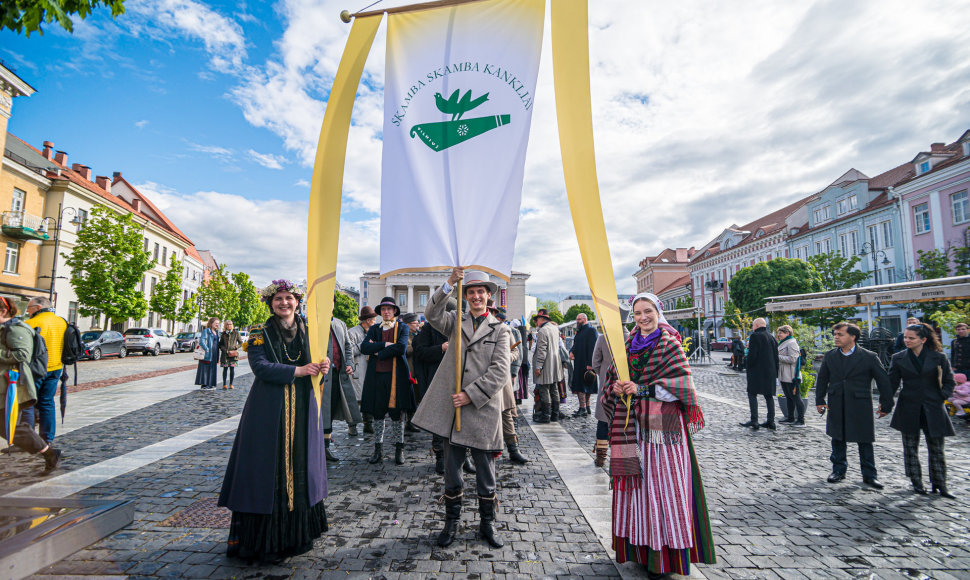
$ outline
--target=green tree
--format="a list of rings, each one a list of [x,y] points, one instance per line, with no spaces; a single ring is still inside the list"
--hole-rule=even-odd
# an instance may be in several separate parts
[[[18,33],[25,33],[28,38],[33,31],[44,33],[42,25],[55,22],[69,32],[73,32],[72,14],[85,19],[92,11],[100,6],[110,7],[113,19],[124,13],[124,0],[4,0],[0,5],[0,28],[5,28]]]
[[[120,215],[100,205],[92,209],[91,216],[78,234],[75,246],[70,254],[61,254],[71,270],[70,281],[78,297],[79,311],[83,317],[101,313],[107,315],[106,328],[110,326],[108,321],[122,321],[142,318],[148,310],[148,304],[143,291],[137,288],[146,273],[155,263],[143,249],[143,229],[134,222],[131,214]]]
[[[333,316],[338,319],[342,320],[350,329],[358,324],[359,305],[353,298],[341,292],[335,290]]]
[[[569,307],[562,319],[566,322],[574,321],[580,313],[585,313],[590,321],[595,320],[595,312],[585,302],[580,304],[576,304]]]
[[[821,289],[817,274],[809,263],[799,259],[777,258],[743,268],[736,273],[730,282],[730,299],[741,311],[754,315],[766,315],[765,305],[768,297],[815,292]]]
[[[261,305],[266,306],[261,300],[261,296],[248,274],[241,272],[231,274],[238,302],[238,308],[231,318],[238,328],[245,328],[259,321],[265,321],[268,315],[260,320],[260,316],[264,311]]]
[[[724,305],[723,325],[740,332],[738,333],[743,337],[749,333],[753,320],[751,316],[743,313],[730,299]]]
[[[951,275],[950,267],[951,249],[935,249],[926,251],[922,250],[917,251],[918,257],[918,266],[915,270],[916,274],[923,280],[929,280],[947,277]],[[941,301],[939,302],[927,302],[910,305],[912,309],[918,309],[931,318],[934,313],[947,311],[950,301]]]
[[[957,323],[970,323],[970,302],[959,300],[948,302],[946,309],[932,313],[929,317],[950,336],[956,336],[956,331],[955,327]]]
[[[539,308],[545,308],[548,312],[550,319],[558,325],[564,322],[563,316],[558,307],[558,303],[552,300],[544,300],[539,303]]]
[[[675,305],[675,309],[679,309],[694,308],[694,300],[692,296],[687,296],[678,300]],[[698,319],[694,317],[689,319],[685,319],[678,321],[681,327],[691,331],[696,331],[698,328]],[[700,319],[700,323],[703,324],[705,317],[701,315]]]
[[[176,315],[175,320],[181,323],[186,324],[193,322],[196,318],[198,312],[197,295],[195,294],[191,294],[188,299],[183,301],[179,307]]]
[[[182,265],[180,261],[173,260],[170,268],[160,283],[155,286],[154,293],[149,300],[149,305],[152,311],[161,315],[164,320],[176,320],[178,315],[179,303],[182,293]]]
[[[831,291],[847,289],[857,286],[871,275],[855,268],[862,258],[856,255],[846,258],[834,252],[810,256],[808,260],[818,276],[821,291]],[[827,329],[838,322],[856,317],[857,311],[853,306],[844,308],[823,309],[805,312],[803,316],[804,321],[811,325]]]
[[[228,274],[228,270],[225,265],[220,265],[219,269],[212,271],[208,280],[202,285],[199,291],[199,296],[201,304],[201,311],[203,318],[217,317],[221,320],[233,319],[239,308],[239,297],[236,288]]]

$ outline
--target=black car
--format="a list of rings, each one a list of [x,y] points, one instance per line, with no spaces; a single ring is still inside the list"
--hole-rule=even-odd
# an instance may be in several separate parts
[[[194,350],[199,343],[201,333],[195,332],[183,332],[176,335],[176,347],[179,352],[188,351],[190,352]]]
[[[85,359],[98,360],[105,356],[116,355],[120,358],[124,358],[127,354],[124,337],[121,333],[109,330],[93,330],[82,333],[81,338],[85,349],[80,358]]]

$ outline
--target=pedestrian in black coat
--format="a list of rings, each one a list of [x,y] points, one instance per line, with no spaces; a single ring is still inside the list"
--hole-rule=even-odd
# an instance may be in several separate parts
[[[586,314],[581,313],[577,316],[576,323],[577,330],[568,356],[574,363],[574,371],[571,378],[570,389],[579,398],[579,409],[574,413],[573,417],[591,415],[590,404],[590,395],[595,395],[598,391],[598,383],[594,382],[588,385],[585,379],[587,370],[592,370],[592,358],[598,336],[598,334],[590,325]]]
[[[954,373],[961,373],[966,375],[970,375],[970,327],[965,323],[962,322],[955,325],[957,336],[951,343],[951,367]]]
[[[779,365],[777,341],[767,330],[767,324],[764,318],[758,318],[753,321],[752,326],[753,331],[749,339],[749,346],[746,364],[747,380],[747,390],[750,412],[750,421],[741,425],[756,430],[761,426],[772,430],[776,428],[774,420],[774,402]],[[758,396],[763,396],[766,402],[767,410],[766,422],[759,425],[758,420]]]
[[[930,477],[934,492],[939,491],[941,496],[952,498],[946,487],[946,467],[944,455],[944,438],[956,434],[943,403],[953,394],[955,383],[952,370],[934,330],[924,323],[907,327],[903,334],[907,349],[892,356],[889,374],[893,394],[903,385],[890,426],[902,433],[905,472],[912,482],[914,491],[919,494],[927,494],[922,482],[918,452],[920,430],[924,433],[929,453]]]
[[[829,411],[825,431],[832,439],[832,455],[833,471],[828,478],[829,483],[836,483],[844,479],[847,468],[847,442],[858,443],[863,482],[876,489],[882,489],[883,485],[878,481],[873,446],[875,431],[872,404],[872,381],[875,381],[880,394],[879,417],[883,417],[892,411],[894,404],[889,379],[876,354],[855,344],[862,333],[855,324],[840,322],[833,327],[833,335],[837,347],[824,355],[816,383],[816,403],[819,414]]]
[[[415,365],[414,372],[421,399],[428,389],[448,348],[448,338],[434,328],[430,322],[426,322],[413,342]],[[444,474],[443,456],[445,439],[438,435],[432,434],[432,449],[436,459],[435,469],[438,474]],[[457,310],[457,301],[452,298],[446,306],[446,311],[451,312]]]

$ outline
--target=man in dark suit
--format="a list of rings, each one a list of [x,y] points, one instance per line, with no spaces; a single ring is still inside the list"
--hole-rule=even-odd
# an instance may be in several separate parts
[[[750,411],[750,420],[746,423],[740,423],[744,427],[750,427],[754,430],[763,427],[772,430],[776,429],[774,418],[774,402],[779,365],[777,341],[767,330],[767,324],[764,318],[758,318],[752,322],[752,333],[749,339],[749,347],[747,359],[747,389]],[[766,423],[758,424],[758,396],[762,396],[766,399],[767,413]]]
[[[816,397],[817,411],[821,414],[828,410],[826,432],[832,439],[832,453],[830,458],[834,468],[827,481],[835,484],[845,478],[847,467],[847,442],[854,442],[858,444],[863,482],[876,489],[882,489],[883,485],[878,481],[873,446],[875,438],[871,383],[875,379],[880,395],[879,418],[886,416],[894,407],[893,394],[889,379],[876,354],[855,344],[861,335],[860,329],[854,324],[841,322],[833,327],[834,340],[837,347],[825,354],[816,380]]]

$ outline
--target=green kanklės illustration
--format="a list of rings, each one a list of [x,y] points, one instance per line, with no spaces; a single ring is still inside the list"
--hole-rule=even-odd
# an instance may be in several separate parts
[[[435,93],[435,100],[437,108],[443,113],[452,115],[452,121],[438,122],[419,124],[412,127],[409,134],[412,138],[417,136],[430,148],[435,151],[440,151],[461,143],[498,127],[509,124],[510,118],[509,114],[465,119],[461,118],[463,114],[479,106],[488,100],[488,92],[474,99],[470,90],[465,92],[459,100],[460,90],[455,90],[447,100],[439,93]]]

